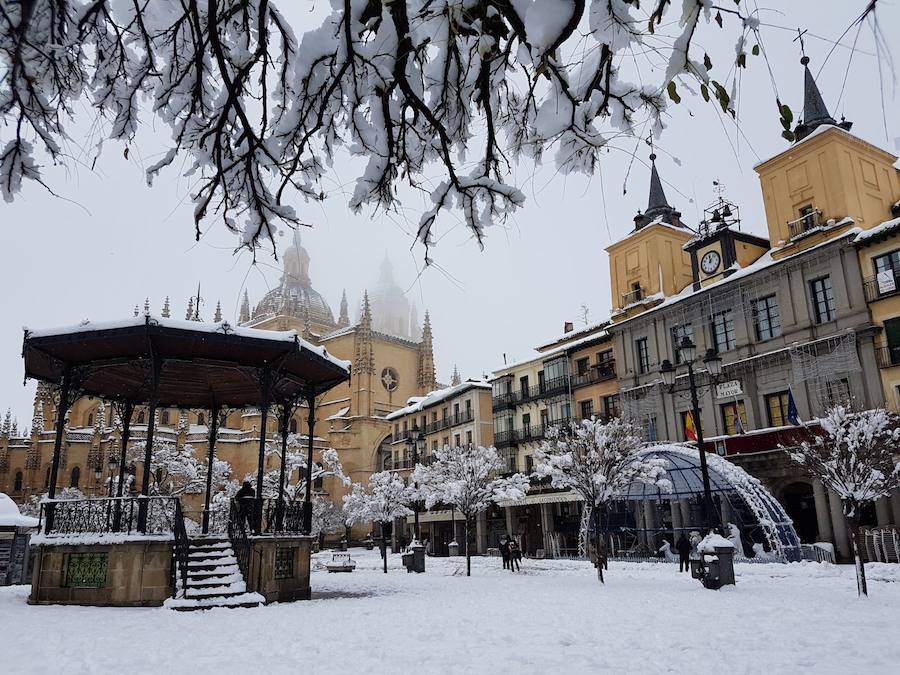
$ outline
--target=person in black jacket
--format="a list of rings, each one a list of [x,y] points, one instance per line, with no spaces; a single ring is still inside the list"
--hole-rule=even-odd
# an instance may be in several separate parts
[[[511,539],[509,543],[509,550],[510,570],[514,572],[520,570],[520,561],[522,557],[522,553],[517,541],[515,539]]]
[[[501,555],[503,564],[503,569],[508,569],[510,565],[510,549],[509,540],[507,536],[503,535],[500,540],[499,545],[499,551]]]
[[[689,571],[689,555],[691,551],[691,545],[683,532],[682,532],[676,543],[675,547],[679,555],[679,572],[685,572]]]

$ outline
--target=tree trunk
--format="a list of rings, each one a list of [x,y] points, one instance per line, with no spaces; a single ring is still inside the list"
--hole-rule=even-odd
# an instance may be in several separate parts
[[[595,562],[597,569],[598,580],[605,585],[603,574],[603,559],[601,551],[600,517],[599,513],[600,509],[596,504],[592,510],[592,515],[594,522],[594,535],[595,557]]]
[[[388,573],[387,562],[387,545],[386,534],[382,526],[382,530],[380,544],[380,548],[383,560],[383,570],[386,575]]]
[[[845,511],[845,519],[851,542],[851,549],[854,561],[856,572],[858,591],[858,596],[867,596],[867,585],[865,573],[864,562],[860,550],[859,527],[859,505],[853,509],[853,516],[847,516]]]
[[[471,544],[470,540],[471,534],[471,528],[470,526],[471,518],[466,515],[465,526],[466,559],[467,567],[467,576],[471,576]]]

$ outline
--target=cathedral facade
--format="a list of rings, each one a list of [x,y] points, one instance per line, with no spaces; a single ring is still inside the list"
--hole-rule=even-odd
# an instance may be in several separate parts
[[[390,263],[385,259],[371,296],[365,290],[356,321],[351,321],[345,292],[336,317],[326,298],[312,287],[309,256],[297,235],[285,253],[281,281],[252,307],[245,292],[239,318],[240,325],[267,330],[295,330],[307,341],[325,347],[330,354],[352,362],[351,379],[323,395],[316,408],[315,445],[320,449],[330,447],[337,450],[346,475],[354,482],[365,482],[371,473],[382,469],[390,458],[391,426],[384,416],[405,406],[409,397],[425,395],[436,388],[432,329],[427,311],[420,327],[414,309],[393,279]],[[111,457],[116,457],[120,446],[120,427],[112,405],[86,396],[76,402],[68,413],[59,479],[60,488],[75,487],[89,495],[105,495]],[[31,430],[21,430],[9,418],[0,425],[0,489],[20,502],[46,491],[52,452],[55,409],[51,390],[42,384],[37,388]],[[258,410],[233,410],[226,413],[216,441],[217,458],[229,462],[232,468],[231,479],[241,480],[255,471],[261,419]],[[156,438],[179,447],[189,443],[200,461],[207,456],[208,411],[158,410]],[[339,505],[350,488],[335,478],[327,478],[316,489]],[[132,420],[132,447],[143,447],[148,411],[138,408]],[[304,433],[307,427],[307,409],[297,409],[290,423],[291,431]],[[277,421],[270,414],[267,431],[274,450],[277,446]],[[200,320],[198,309],[191,302],[186,318]],[[274,469],[281,460],[276,451],[266,461]],[[168,299],[162,316],[170,315]],[[222,320],[217,306],[215,320]],[[136,482],[142,473],[135,470]]]

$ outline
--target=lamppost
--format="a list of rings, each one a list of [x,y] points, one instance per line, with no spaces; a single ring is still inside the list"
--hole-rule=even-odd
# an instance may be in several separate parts
[[[418,426],[414,424],[407,437],[407,447],[412,455],[413,469],[414,470],[419,461],[419,456],[420,446],[423,446],[425,442],[424,435],[421,431]],[[419,513],[420,507],[419,500],[414,501],[414,531],[415,539],[418,544],[421,540],[420,533]],[[413,485],[417,488],[417,482]]]
[[[108,483],[107,496],[111,498],[113,495],[113,472],[118,466],[118,460],[112,453],[108,457]]]
[[[704,495],[704,516],[705,526],[708,532],[718,527],[719,519],[716,515],[712,499],[707,461],[700,417],[700,407],[694,369],[694,362],[697,350],[695,345],[688,336],[683,336],[681,343],[677,347],[680,353],[682,364],[687,365],[689,388],[691,399],[691,411],[700,458],[700,463]],[[708,349],[702,361],[713,384],[721,374],[722,362],[715,349]],[[660,372],[670,393],[675,393],[676,367],[666,358],[661,365]]]

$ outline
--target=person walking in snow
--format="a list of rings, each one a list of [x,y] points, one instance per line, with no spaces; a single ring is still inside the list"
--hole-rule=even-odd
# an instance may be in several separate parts
[[[502,558],[503,565],[503,569],[509,568],[510,564],[510,545],[509,540],[506,535],[503,535],[500,540],[499,545],[499,551]]]
[[[519,571],[520,569],[520,561],[522,557],[521,550],[516,539],[511,539],[509,543],[509,567],[512,572]]]
[[[690,543],[684,533],[683,531],[676,543],[676,547],[679,557],[679,572],[685,572],[689,571],[689,556],[692,548]]]
[[[255,497],[255,491],[249,481],[244,481],[241,487],[235,495],[235,500],[237,507],[238,518],[242,524],[249,524],[250,517],[252,512],[253,504]]]

